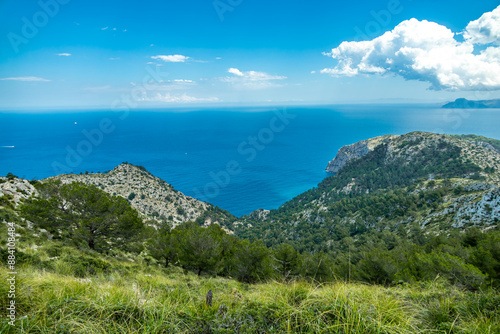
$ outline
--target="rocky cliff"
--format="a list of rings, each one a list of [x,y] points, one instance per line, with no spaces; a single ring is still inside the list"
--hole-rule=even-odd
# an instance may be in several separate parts
[[[380,144],[386,143],[397,136],[389,135],[385,135],[365,140],[349,145],[343,146],[337,153],[334,159],[327,164],[326,171],[332,173],[336,173],[350,161],[353,160],[358,159],[364,156],[375,149]]]

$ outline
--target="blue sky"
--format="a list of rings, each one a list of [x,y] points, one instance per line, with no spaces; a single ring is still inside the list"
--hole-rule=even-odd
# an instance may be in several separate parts
[[[440,102],[462,97],[473,99],[500,98],[500,53],[497,49],[500,39],[500,10],[497,1],[432,1],[422,0],[356,1],[290,1],[234,0],[100,1],[54,0],[26,1],[6,0],[0,3],[0,109],[79,108],[107,108],[126,103],[133,108],[238,105],[274,105],[388,102]]]

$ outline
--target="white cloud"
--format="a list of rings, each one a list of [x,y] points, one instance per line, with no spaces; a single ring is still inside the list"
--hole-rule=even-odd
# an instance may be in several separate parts
[[[154,59],[158,59],[167,62],[185,62],[191,58],[183,55],[156,55],[158,56],[153,56],[150,58]]]
[[[172,81],[179,84],[190,84],[195,83],[191,80],[183,79],[176,79]]]
[[[491,46],[478,53],[474,53],[474,42],[493,41],[494,30],[483,31],[481,37],[479,33],[473,34],[476,28],[482,26],[494,26],[493,22],[498,25],[500,21],[487,13],[482,16],[478,21],[471,22],[464,33],[465,42],[458,42],[455,38],[456,34],[446,27],[433,22],[412,19],[402,22],[392,30],[370,41],[352,42],[344,42],[330,52],[325,54],[339,61],[335,67],[323,69],[320,73],[326,73],[335,76],[348,76],[382,74],[393,74],[401,76],[408,80],[417,80],[429,82],[432,89],[469,90],[500,90],[500,48]]]
[[[73,55],[69,53],[59,53],[55,55],[60,56],[66,56],[67,57]]]
[[[271,75],[264,72],[250,71],[241,71],[236,68],[229,68],[227,72],[236,76],[230,77],[221,78],[221,81],[231,83],[235,85],[236,87],[254,89],[261,89],[282,86],[272,81],[288,79],[284,76]]]
[[[468,24],[464,33],[464,38],[468,41],[474,44],[488,44],[492,43],[498,45],[500,44],[500,6],[490,12],[485,13],[477,20],[473,21]]]
[[[107,26],[103,28],[101,28],[102,31],[103,29],[103,31],[108,29],[110,27]]]
[[[229,70],[228,68],[228,73],[230,73],[238,76],[243,77],[244,75],[241,71],[235,68],[230,68]]]
[[[14,77],[0,78],[0,80],[10,81],[14,81],[33,82],[50,82],[51,80],[46,79],[38,77],[29,76],[27,77]]]
[[[177,103],[190,103],[211,102],[220,102],[219,98],[216,97],[200,98],[189,96],[186,93],[174,95],[169,93],[164,94],[158,93],[152,97],[144,97],[141,101],[150,102],[154,102]]]

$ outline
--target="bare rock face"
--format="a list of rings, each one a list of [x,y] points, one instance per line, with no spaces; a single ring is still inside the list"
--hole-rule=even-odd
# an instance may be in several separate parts
[[[375,149],[376,147],[393,139],[399,137],[394,135],[385,135],[361,141],[350,145],[344,146],[340,149],[334,159],[328,163],[326,171],[332,173],[336,173],[350,161],[353,160],[358,159],[364,156]]]
[[[468,224],[472,224],[475,226],[480,226],[497,225],[500,220],[500,188],[494,188],[493,190],[461,197],[455,200],[447,209],[447,213],[454,213],[454,219],[453,227],[463,227]]]
[[[4,177],[0,177],[0,197],[7,196],[11,197],[12,202],[16,205],[22,200],[29,198],[32,194],[37,194],[37,192],[33,185],[28,182],[28,180],[15,178],[13,179],[9,179]]]

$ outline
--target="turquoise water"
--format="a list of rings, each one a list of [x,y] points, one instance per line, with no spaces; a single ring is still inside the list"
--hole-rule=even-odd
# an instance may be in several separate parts
[[[185,194],[210,202],[239,216],[259,208],[272,209],[316,185],[328,175],[324,169],[340,147],[364,139],[385,134],[401,134],[413,131],[424,131],[459,134],[472,133],[500,139],[500,109],[475,110],[457,110],[437,109],[429,106],[360,105],[354,106],[311,107],[201,110],[179,112],[165,111],[136,111],[126,114],[106,111],[70,112],[0,112],[0,176],[10,172],[28,179],[43,178],[65,172],[104,172],[125,161],[146,167],[150,172],[166,181]]]

